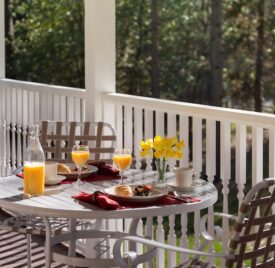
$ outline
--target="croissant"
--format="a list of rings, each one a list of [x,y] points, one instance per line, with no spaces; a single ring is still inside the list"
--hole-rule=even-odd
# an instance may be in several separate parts
[[[133,192],[131,187],[128,185],[118,185],[120,186],[116,186],[115,189],[115,194],[120,196],[129,197],[133,196]]]
[[[58,172],[65,173],[71,173],[71,172],[70,168],[66,165],[65,164],[61,164],[59,163],[57,168]]]

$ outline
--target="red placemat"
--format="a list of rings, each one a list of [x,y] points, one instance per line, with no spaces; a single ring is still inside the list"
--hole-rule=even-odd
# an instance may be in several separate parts
[[[95,205],[103,209],[108,210],[124,209],[129,208],[137,208],[151,206],[172,205],[186,203],[192,203],[199,202],[202,200],[198,198],[194,198],[186,196],[186,200],[181,200],[174,198],[171,194],[171,196],[166,195],[162,197],[156,201],[154,201],[151,203],[133,203],[122,201],[115,200],[110,196],[104,193],[100,192],[96,192],[92,194],[90,194],[83,192],[81,192],[77,195],[72,196],[72,198],[76,199],[83,202]]]
[[[112,180],[121,179],[120,175],[119,174],[119,170],[114,167],[113,166],[101,161],[102,162],[93,162],[92,165],[98,167],[98,169],[97,173],[94,173],[87,177],[82,179],[81,180],[85,182],[102,181],[108,180]],[[66,179],[62,181],[61,184],[70,184],[76,181],[76,179]],[[22,178],[24,177],[23,173],[22,173],[15,174],[19,177]]]

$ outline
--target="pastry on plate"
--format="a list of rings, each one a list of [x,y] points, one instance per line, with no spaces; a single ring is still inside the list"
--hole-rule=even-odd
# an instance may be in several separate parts
[[[116,195],[125,197],[129,197],[133,196],[133,192],[131,187],[128,185],[120,185],[116,186],[114,191]]]
[[[71,171],[69,167],[67,165],[59,163],[57,169],[58,172],[61,173],[71,173]]]

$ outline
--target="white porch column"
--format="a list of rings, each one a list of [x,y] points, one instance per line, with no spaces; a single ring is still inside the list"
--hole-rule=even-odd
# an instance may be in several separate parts
[[[0,78],[5,78],[5,2],[4,0],[0,0]]]
[[[115,92],[115,0],[85,0],[85,77],[86,99],[86,120],[93,121],[97,121],[102,120],[102,94]]]

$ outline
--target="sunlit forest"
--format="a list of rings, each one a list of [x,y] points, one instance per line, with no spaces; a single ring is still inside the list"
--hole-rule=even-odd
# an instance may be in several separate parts
[[[203,0],[191,1],[185,0],[116,0],[116,16],[117,92],[198,103],[252,110],[274,112],[275,94],[275,48],[274,44],[275,34],[275,2],[271,0]],[[72,0],[49,1],[45,0],[6,0],[6,39],[7,77],[9,78],[84,88],[84,1]]]

